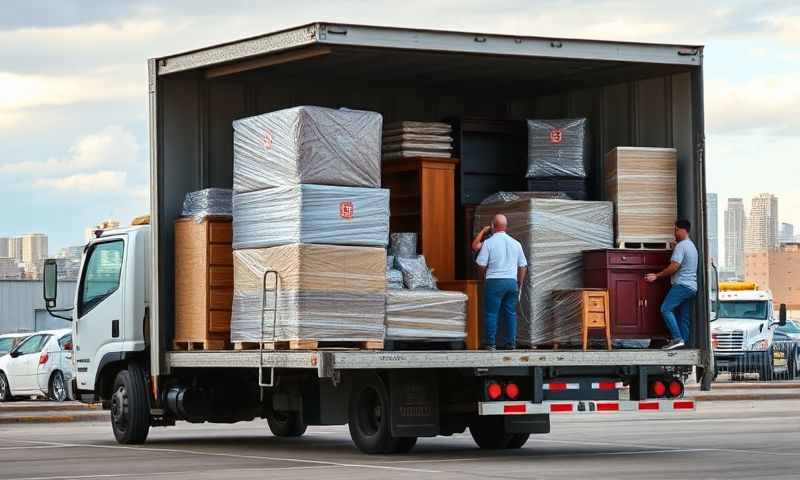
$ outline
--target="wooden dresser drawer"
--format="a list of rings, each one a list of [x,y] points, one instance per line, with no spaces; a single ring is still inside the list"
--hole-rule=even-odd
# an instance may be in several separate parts
[[[625,252],[610,252],[608,255],[608,260],[610,265],[643,265],[644,261],[643,254],[636,252],[631,253]]]
[[[233,262],[232,257],[232,248],[230,244],[210,244],[208,247],[208,259],[210,265],[232,266]]]
[[[232,306],[233,289],[229,287],[216,287],[209,289],[209,308],[217,310],[230,310]]]
[[[605,313],[601,312],[587,312],[586,317],[586,324],[590,327],[601,327],[605,326]]]
[[[232,223],[228,222],[209,222],[208,227],[209,228],[208,235],[208,242],[213,243],[232,244]]]
[[[209,287],[233,287],[233,266],[210,266],[208,270],[209,275],[208,278]]]
[[[586,307],[589,312],[597,312],[604,313],[607,307],[605,300],[605,296],[601,295],[588,295],[587,298],[587,307]]]
[[[217,310],[209,310],[208,331],[214,333],[227,333],[230,329],[231,311]]]

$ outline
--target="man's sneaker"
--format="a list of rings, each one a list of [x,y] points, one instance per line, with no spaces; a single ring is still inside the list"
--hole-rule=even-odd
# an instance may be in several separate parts
[[[673,350],[684,346],[685,344],[683,340],[679,339],[673,339],[675,340],[671,340],[668,344],[663,347],[663,350]]]
[[[495,345],[485,345],[481,347],[483,350],[492,351],[496,351],[496,349]]]
[[[510,344],[506,344],[503,346],[503,350],[516,350],[516,345]]]

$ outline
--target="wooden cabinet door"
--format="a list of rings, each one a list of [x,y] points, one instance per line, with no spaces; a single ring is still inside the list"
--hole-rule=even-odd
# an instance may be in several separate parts
[[[611,307],[610,311],[612,335],[617,338],[634,337],[641,335],[642,328],[640,308],[640,283],[643,274],[639,272],[633,272],[611,271],[609,275],[609,291]]]
[[[660,312],[660,308],[669,288],[669,279],[661,279],[653,283],[646,282],[642,279],[640,284],[641,296],[644,302],[641,310],[642,314],[642,333],[654,338],[670,338]]]

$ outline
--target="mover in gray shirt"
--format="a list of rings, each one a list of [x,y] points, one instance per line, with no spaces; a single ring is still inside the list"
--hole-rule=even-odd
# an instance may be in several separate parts
[[[692,304],[697,292],[698,251],[689,236],[691,225],[688,220],[677,220],[675,224],[675,236],[677,243],[673,251],[670,265],[660,272],[647,274],[645,278],[647,282],[654,282],[661,278],[670,277],[672,285],[661,306],[661,314],[672,338],[664,348],[669,350],[681,347],[689,343],[691,335],[691,316]]]

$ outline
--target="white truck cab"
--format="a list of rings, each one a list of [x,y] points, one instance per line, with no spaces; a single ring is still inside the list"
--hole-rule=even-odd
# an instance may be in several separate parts
[[[761,380],[767,380],[772,378],[774,371],[772,346],[774,331],[781,323],[775,318],[772,293],[766,290],[760,290],[754,282],[725,282],[720,284],[719,302],[716,319],[710,323],[712,347],[717,371],[727,371],[735,374],[758,373]]]

